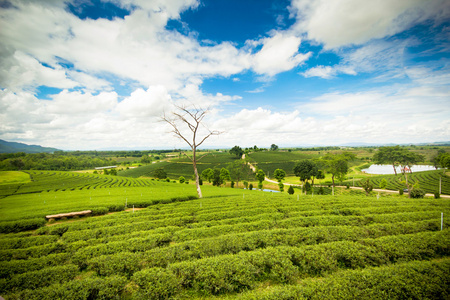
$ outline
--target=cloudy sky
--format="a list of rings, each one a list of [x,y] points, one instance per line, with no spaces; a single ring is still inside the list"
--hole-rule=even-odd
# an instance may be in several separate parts
[[[184,142],[174,137],[167,124],[160,120],[164,113],[169,116],[175,105],[191,105],[210,109],[203,128],[222,131],[221,135],[211,137],[204,143],[204,147],[267,146],[336,145],[351,143],[408,143],[450,141],[450,2],[446,0],[385,0],[371,1],[349,0],[102,0],[0,0],[0,139],[54,147],[67,150],[86,149],[167,149],[185,147]]]

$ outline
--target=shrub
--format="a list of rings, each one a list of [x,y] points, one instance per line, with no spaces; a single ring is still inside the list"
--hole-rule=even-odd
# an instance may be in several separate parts
[[[134,273],[133,280],[139,287],[139,289],[133,296],[134,299],[167,299],[172,297],[181,288],[181,283],[179,279],[171,272],[165,269],[161,268],[152,268],[144,270]]]
[[[399,189],[399,194],[400,196],[404,194],[404,193],[403,189]]]
[[[44,218],[37,218],[33,219],[28,219],[13,221],[4,222],[0,223],[0,233],[9,233],[18,232],[36,229],[45,225],[46,221]]]
[[[140,269],[140,255],[135,253],[127,252],[120,252],[110,255],[103,255],[90,259],[87,263],[89,269],[96,271],[98,275],[102,276],[121,275],[129,277],[134,273]]]
[[[250,183],[249,188],[249,190],[252,190],[253,189],[253,185],[254,184]]]
[[[324,189],[321,185],[318,190],[318,195],[324,195]]]
[[[108,206],[109,213],[110,212],[116,212],[125,210],[125,206],[123,205],[112,205]]]
[[[294,195],[294,191],[295,192],[293,187],[291,184],[288,189],[288,194],[292,195],[293,193]]]
[[[185,182],[186,181],[185,177],[181,176],[179,177],[179,181],[181,184]]]
[[[434,194],[434,198],[437,199],[441,198],[440,197],[440,196],[439,192],[435,192]]]
[[[421,189],[417,188],[413,188],[410,193],[410,197],[413,198],[424,198],[425,194],[425,193],[426,192]]]
[[[92,213],[91,214],[92,216],[101,215],[107,214],[109,211],[110,210],[106,207],[96,207],[91,209]]]

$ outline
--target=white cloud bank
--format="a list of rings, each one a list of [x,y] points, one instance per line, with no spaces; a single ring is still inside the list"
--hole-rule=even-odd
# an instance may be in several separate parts
[[[241,49],[229,42],[205,45],[192,36],[165,29],[168,19],[177,19],[184,10],[197,7],[199,0],[140,0],[110,1],[134,10],[123,19],[82,20],[66,11],[62,1],[17,1],[13,2],[14,8],[0,9],[0,138],[8,140],[17,140],[65,149],[89,149],[115,147],[131,148],[184,147],[184,143],[167,134],[169,128],[158,119],[174,103],[189,103],[212,108],[208,126],[226,132],[205,142],[206,147],[237,144],[247,146],[319,144],[326,145],[358,140],[362,142],[421,142],[428,137],[432,141],[449,138],[449,71],[406,67],[402,64],[404,44],[379,40],[409,28],[413,24],[432,18],[436,22],[449,15],[449,1],[366,1],[352,0],[328,1],[293,0],[289,9],[296,23],[286,31],[270,31],[269,36],[248,42]],[[301,74],[305,77],[334,78],[342,74],[355,74],[382,70],[383,76],[410,78],[415,85],[388,87],[380,91],[352,92],[338,91],[320,96],[307,103],[297,103],[277,111],[257,107],[244,109],[226,117],[221,114],[222,105],[242,100],[241,96],[204,92],[201,88],[204,79],[214,77],[232,77],[248,70],[268,79],[306,63],[313,54],[301,51],[305,39],[321,44],[325,50],[334,50],[342,59],[336,66],[314,66]],[[137,84],[129,96],[120,97],[107,76]],[[63,89],[48,100],[37,99],[36,90],[42,86]],[[353,45],[350,51],[340,50]]]

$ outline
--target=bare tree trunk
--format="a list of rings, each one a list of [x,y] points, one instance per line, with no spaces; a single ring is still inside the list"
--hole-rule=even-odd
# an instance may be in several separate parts
[[[199,177],[196,162],[196,158],[194,153],[194,158],[193,165],[195,177],[197,192],[199,198],[202,198],[202,194],[200,186]]]
[[[197,140],[199,132],[200,125],[205,125],[202,123],[205,116],[209,111],[208,109],[203,109],[195,107],[189,109],[183,106],[174,106],[180,111],[171,113],[174,117],[170,118],[165,115],[161,119],[171,125],[173,129],[172,132],[179,138],[185,141],[189,145],[193,152],[192,158],[185,153],[184,154],[192,161],[193,165],[195,178],[198,197],[202,199],[202,194],[200,186],[198,170],[197,169],[197,161],[201,159],[203,156],[197,159],[196,152],[198,147],[208,138],[213,135],[218,135],[222,132],[216,131],[211,131],[205,127],[207,131],[203,137]],[[192,141],[191,143],[188,134],[184,134],[179,129],[183,126],[188,128],[192,135]]]

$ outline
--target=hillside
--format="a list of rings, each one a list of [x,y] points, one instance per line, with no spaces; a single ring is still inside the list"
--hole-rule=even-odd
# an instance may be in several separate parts
[[[19,152],[30,153],[51,153],[57,151],[59,151],[59,149],[47,147],[43,147],[38,145],[30,145],[22,143],[16,142],[9,142],[4,140],[0,140],[0,153],[15,153]]]

